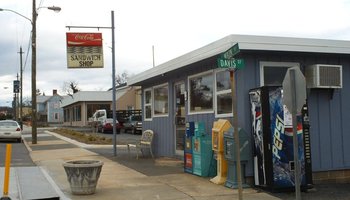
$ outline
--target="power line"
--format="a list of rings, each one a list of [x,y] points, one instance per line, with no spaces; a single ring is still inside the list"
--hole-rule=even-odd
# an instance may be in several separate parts
[[[31,44],[32,32],[31,33],[29,39],[28,48],[27,48],[25,61],[23,67],[23,71],[25,71],[28,58],[30,49],[31,48]]]

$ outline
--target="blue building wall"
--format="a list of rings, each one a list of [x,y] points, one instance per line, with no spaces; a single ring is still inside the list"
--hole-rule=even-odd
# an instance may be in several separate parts
[[[240,55],[245,61],[245,68],[236,72],[237,88],[238,118],[238,125],[250,134],[251,130],[250,106],[248,93],[250,89],[260,87],[260,61],[283,62],[299,62],[302,70],[303,71],[307,65],[318,64],[339,64],[343,66],[343,89],[335,89],[333,95],[331,90],[327,89],[308,89],[307,91],[311,130],[311,140],[312,162],[313,171],[323,171],[341,169],[350,169],[350,146],[346,145],[350,138],[350,123],[346,120],[350,119],[350,57],[346,55],[338,55],[282,52],[244,52]],[[144,129],[152,129],[156,134],[154,146],[157,156],[174,156],[174,131],[173,84],[180,80],[185,81],[187,91],[187,80],[188,76],[212,69],[217,69],[216,62],[216,57],[185,67],[180,70],[169,73],[163,77],[153,78],[142,84],[143,89],[165,83],[169,84],[169,117],[153,117],[152,121],[143,121]],[[206,123],[207,132],[210,133],[212,128],[213,122],[218,120],[213,112],[208,114],[186,115],[186,121],[202,121]],[[247,169],[247,175],[253,175],[252,166],[249,165]]]
[[[62,97],[58,95],[53,95],[47,102],[47,117],[48,123],[63,123],[64,119],[63,114],[63,108],[60,107],[60,101],[62,98]],[[55,114],[57,113],[58,114],[58,118],[55,118]]]

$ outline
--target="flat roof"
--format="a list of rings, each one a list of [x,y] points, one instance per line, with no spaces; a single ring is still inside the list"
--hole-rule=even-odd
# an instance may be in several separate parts
[[[128,79],[128,85],[136,85],[150,78],[175,70],[211,57],[217,55],[226,51],[233,46],[238,43],[239,49],[242,50],[275,51],[286,52],[299,52],[320,53],[343,54],[350,54],[350,41],[321,39],[301,38],[267,36],[245,35],[230,35],[200,48],[178,57],[140,73]]]

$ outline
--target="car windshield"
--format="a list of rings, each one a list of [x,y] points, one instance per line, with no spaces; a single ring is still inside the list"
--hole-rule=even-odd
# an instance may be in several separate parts
[[[11,126],[17,126],[17,123],[15,122],[11,122],[7,121],[5,122],[0,122],[0,126],[6,127]]]
[[[132,116],[131,119],[133,121],[142,121],[142,120],[141,116]]]

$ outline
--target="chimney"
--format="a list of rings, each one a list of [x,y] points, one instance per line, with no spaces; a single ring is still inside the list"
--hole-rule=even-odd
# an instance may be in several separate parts
[[[54,89],[53,91],[53,95],[57,95],[57,89]]]

